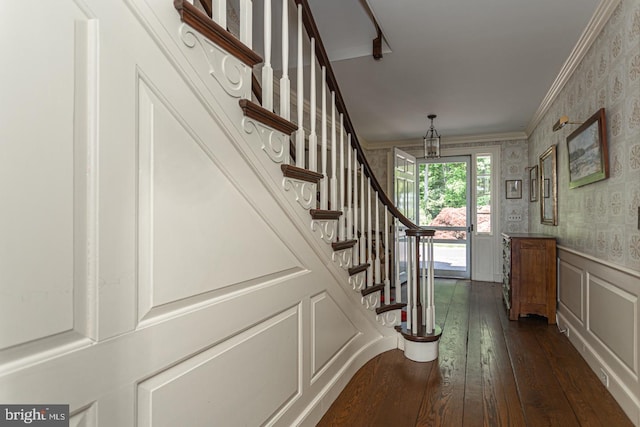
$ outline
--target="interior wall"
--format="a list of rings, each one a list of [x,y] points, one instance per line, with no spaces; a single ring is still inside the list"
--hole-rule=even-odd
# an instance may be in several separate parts
[[[636,0],[623,0],[553,104],[529,138],[529,156],[533,163],[551,145],[557,145],[558,199],[558,227],[540,224],[539,204],[532,204],[529,210],[531,230],[556,236],[559,244],[640,272],[640,231],[638,227],[638,208],[640,201],[640,2]],[[569,190],[568,162],[566,138],[578,126],[568,125],[554,133],[551,128],[561,115],[568,115],[571,121],[584,121],[602,107],[606,109],[610,175],[609,179]]]
[[[558,226],[541,225],[538,202],[529,206],[530,231],[557,236],[559,246],[558,273],[558,324],[636,425],[640,425],[640,388],[639,384],[640,326],[638,301],[640,297],[640,233],[638,227],[638,208],[640,204],[640,0],[622,0],[585,56],[529,139],[529,157],[532,163],[551,145],[557,145],[558,205]],[[606,112],[610,175],[608,179],[569,190],[567,138],[578,125],[568,125],[556,132],[551,131],[553,124],[563,115],[569,116],[570,121],[583,122],[601,108],[605,108]]]
[[[397,347],[397,331],[378,322],[375,312],[361,305],[362,296],[348,283],[349,275],[311,220],[308,209],[301,204],[304,194],[315,195],[315,188],[283,179],[280,167],[289,151],[279,149],[285,136],[243,116],[237,99],[250,96],[250,69],[182,22],[171,1],[121,0],[63,0],[38,4],[38,14],[26,1],[2,4],[3,17],[29,17],[29,27],[20,19],[7,19],[2,28],[8,77],[1,80],[0,191],[6,203],[0,213],[0,401],[4,404],[69,404],[71,426],[107,426],[314,425],[358,368],[379,352]],[[20,43],[13,43],[10,34],[21,34]]]

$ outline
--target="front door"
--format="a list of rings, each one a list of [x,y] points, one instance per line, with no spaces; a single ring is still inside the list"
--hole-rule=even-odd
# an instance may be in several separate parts
[[[470,278],[471,269],[470,262],[471,237],[472,233],[470,193],[470,156],[458,156],[456,157],[444,157],[437,159],[420,159],[419,164],[419,225],[436,230],[434,243],[435,275],[441,277]]]

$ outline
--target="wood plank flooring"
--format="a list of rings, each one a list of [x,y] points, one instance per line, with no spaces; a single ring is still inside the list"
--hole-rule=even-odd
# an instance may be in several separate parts
[[[500,284],[454,280],[437,280],[436,293],[437,322],[444,325],[439,358],[434,362],[420,363],[408,361],[400,350],[393,350],[377,356],[359,370],[321,420],[317,426],[446,426],[562,426],[623,426],[634,426],[565,336],[559,333],[555,325],[548,325],[545,318],[531,317],[509,322],[501,299]]]

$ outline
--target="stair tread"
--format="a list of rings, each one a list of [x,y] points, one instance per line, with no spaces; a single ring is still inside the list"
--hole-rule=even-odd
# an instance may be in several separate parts
[[[239,104],[242,109],[245,116],[264,124],[287,135],[290,135],[299,128],[298,126],[290,121],[281,117],[274,113],[266,109],[254,102],[247,99],[240,99]]]
[[[288,178],[296,179],[318,184],[317,183],[323,178],[324,175],[320,173],[306,169],[294,166],[294,165],[284,164],[280,166],[284,176]]]
[[[199,32],[208,39],[217,44],[248,66],[253,66],[264,61],[262,58],[250,48],[240,41],[231,33],[216,23],[208,16],[199,10],[186,0],[174,0],[174,6],[180,15],[182,21],[190,26]]]
[[[394,303],[390,304],[381,304],[379,308],[378,306],[376,309],[376,314],[381,314],[385,312],[401,309],[405,307],[406,307],[406,303]]]
[[[366,264],[362,264],[349,268],[348,271],[349,275],[354,275],[367,270],[367,268],[371,265],[368,263],[364,263]]]
[[[312,219],[317,220],[337,220],[343,214],[342,211],[325,210],[317,209],[311,209],[310,212]]]
[[[365,289],[361,290],[361,295],[364,296],[368,295],[375,292],[382,291],[384,288],[384,284],[377,284],[375,285],[374,285]]]
[[[338,251],[351,248],[357,244],[358,240],[342,240],[344,241],[340,241],[332,243],[332,247],[334,251]]]

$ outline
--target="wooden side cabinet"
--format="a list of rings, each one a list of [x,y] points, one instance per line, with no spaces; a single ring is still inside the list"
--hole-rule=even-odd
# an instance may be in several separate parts
[[[549,324],[556,324],[556,241],[555,237],[538,234],[527,233],[513,234],[503,233],[503,295],[510,320],[516,320],[522,315],[534,314],[547,317]]]

